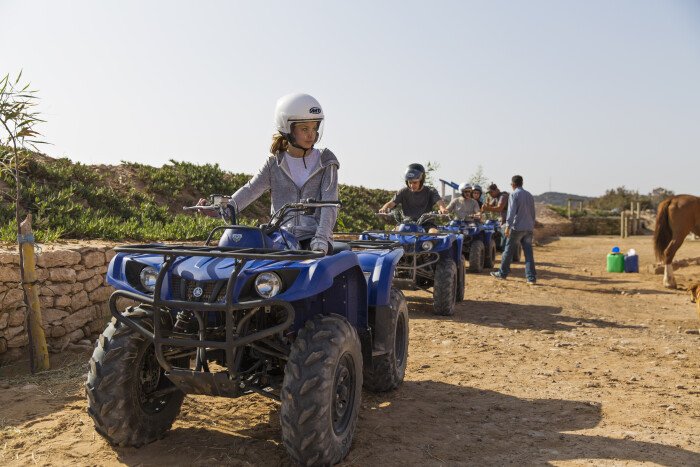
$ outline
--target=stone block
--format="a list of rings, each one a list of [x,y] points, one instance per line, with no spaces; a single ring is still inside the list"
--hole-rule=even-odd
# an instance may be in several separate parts
[[[67,295],[64,295],[60,296],[56,296],[54,302],[54,307],[61,308],[66,308],[70,306],[71,302],[71,297]]]
[[[57,250],[53,251],[48,251],[39,255],[37,259],[37,264],[42,267],[51,268],[59,266],[72,266],[78,264],[81,260],[81,255],[77,251],[69,250]]]
[[[66,335],[68,336],[69,342],[73,342],[74,343],[79,341],[83,339],[85,336],[82,329],[77,329]]]
[[[81,263],[85,266],[86,269],[104,265],[105,263],[105,256],[103,252],[99,251],[92,251],[83,255]]]
[[[24,303],[24,291],[18,287],[15,287],[10,289],[6,292],[0,296],[0,307],[5,308],[15,308],[23,303]]]
[[[0,330],[5,329],[8,325],[9,319],[9,315],[10,315],[9,311],[0,311]]]
[[[77,279],[77,275],[75,270],[71,268],[51,268],[49,271],[49,277],[51,281],[58,282],[64,282],[75,283]]]
[[[98,317],[88,323],[88,327],[92,333],[90,334],[101,333],[107,326],[108,320],[103,317]]]
[[[59,326],[51,326],[49,329],[49,334],[50,336],[55,338],[57,337],[61,337],[67,334],[66,330],[63,326],[57,325]]]
[[[4,353],[6,352],[8,348],[6,339],[0,337],[0,354]]]
[[[72,284],[72,293],[76,293],[81,291],[84,290],[84,284],[80,282],[75,282],[77,283]]]
[[[84,288],[88,293],[93,291],[94,290],[98,287],[104,284],[104,278],[103,276],[98,274],[87,280],[87,281],[83,282],[84,286]]]
[[[24,326],[16,326],[14,327],[9,327],[4,330],[4,335],[5,339],[9,341],[11,340],[16,336],[20,334],[24,331]]]
[[[20,326],[24,325],[25,321],[25,315],[26,309],[23,307],[10,311],[9,316],[8,327],[13,327]]]
[[[86,291],[81,291],[71,297],[71,309],[75,311],[84,308],[90,304],[90,300]]]
[[[50,308],[54,306],[54,297],[50,296],[40,296],[39,298],[40,308],[42,309],[46,308]]]
[[[109,263],[111,260],[116,254],[116,252],[112,249],[110,248],[105,251],[105,257],[106,263]]]
[[[72,294],[74,284],[64,283],[52,283],[50,284],[45,284],[41,287],[40,291],[40,295],[53,296],[63,296]]]
[[[49,279],[49,270],[44,268],[36,268],[36,274],[37,280],[41,281],[45,281]]]
[[[95,306],[89,306],[75,312],[63,319],[62,325],[69,333],[83,326],[90,321],[95,317]]]
[[[5,265],[10,264],[19,266],[19,254],[17,253],[0,253],[0,265]]]
[[[52,308],[47,308],[42,310],[42,320],[48,323],[50,323],[61,320],[70,315],[69,313],[63,310]]]
[[[23,331],[23,333],[18,335],[11,339],[7,339],[7,348],[15,348],[27,346],[29,342],[27,333]]]
[[[96,289],[89,294],[89,298],[91,302],[96,304],[102,302],[107,301],[111,295],[114,289],[110,286],[103,286]]]
[[[0,282],[15,282],[15,283],[19,282],[21,278],[20,274],[20,270],[18,266],[3,264],[5,265],[0,265]]]

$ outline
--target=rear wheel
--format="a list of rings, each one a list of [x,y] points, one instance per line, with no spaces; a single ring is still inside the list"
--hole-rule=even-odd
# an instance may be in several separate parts
[[[100,336],[90,361],[88,376],[85,384],[88,401],[88,413],[93,420],[97,431],[113,445],[138,447],[162,438],[171,427],[180,410],[184,395],[165,375],[155,356],[155,350],[152,342],[130,328],[113,319]]]
[[[493,268],[495,263],[496,253],[497,249],[495,240],[492,238],[489,243],[486,253],[484,264],[484,268]]]
[[[482,272],[484,267],[485,247],[483,241],[476,239],[472,241],[469,253],[469,271],[471,272],[478,273]]]
[[[455,303],[457,293],[456,289],[457,285],[457,266],[450,256],[444,255],[436,264],[433,289],[434,307],[434,313],[436,314],[449,316],[454,314]]]
[[[340,462],[349,452],[356,425],[361,400],[362,378],[362,354],[359,338],[356,331],[343,317],[336,315],[324,316],[318,315],[308,321],[298,334],[293,344],[286,367],[281,394],[281,416],[282,440],[290,455],[295,461],[303,465],[328,465]]]
[[[407,363],[409,335],[409,320],[407,304],[404,295],[399,289],[391,288],[390,309],[391,316],[388,336],[380,336],[376,338],[385,343],[386,353],[372,358],[372,367],[364,369],[364,387],[375,392],[383,392],[397,388],[403,381]]]

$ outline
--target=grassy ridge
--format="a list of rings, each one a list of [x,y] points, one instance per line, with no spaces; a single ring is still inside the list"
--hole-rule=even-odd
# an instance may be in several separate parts
[[[231,194],[249,180],[250,176],[223,171],[218,164],[197,164],[173,161],[159,168],[137,163],[123,163],[117,166],[94,166],[71,162],[68,158],[54,159],[35,153],[26,153],[21,171],[21,206],[34,214],[35,235],[40,243],[62,239],[93,239],[141,241],[170,240],[201,240],[221,221],[203,216],[182,213],[182,206],[195,204],[198,199],[213,193]],[[336,231],[358,231],[383,225],[373,213],[393,195],[390,191],[344,185],[340,185],[340,198],[343,203]],[[15,181],[9,173],[1,173],[0,181],[0,241],[16,242],[16,224],[14,220],[14,206],[8,195],[15,192]],[[270,197],[266,194],[242,212],[242,223],[253,225],[267,221],[269,215]],[[7,148],[0,148],[0,161],[8,159]]]

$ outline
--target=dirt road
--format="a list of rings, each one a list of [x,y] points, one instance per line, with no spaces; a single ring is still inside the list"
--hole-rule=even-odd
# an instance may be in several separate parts
[[[383,395],[365,393],[353,447],[344,465],[500,465],[504,464],[601,465],[625,464],[700,465],[700,335],[694,334],[700,326],[687,292],[664,290],[659,276],[646,271],[652,261],[651,238],[586,237],[561,239],[535,248],[540,285],[527,287],[520,264],[506,282],[493,280],[487,273],[468,276],[466,298],[453,317],[433,317],[428,293],[409,293],[410,351],[406,381],[398,391]],[[0,368],[0,460],[1,464],[146,465],[290,465],[280,439],[278,404],[257,396],[231,400],[199,396],[186,398],[182,413],[167,438],[140,449],[112,448],[96,433],[86,413],[83,387],[86,355],[64,355],[53,362],[61,368],[37,377],[22,376],[19,367]],[[616,243],[624,250],[633,246],[641,254],[642,274],[606,274],[605,254]],[[700,265],[677,270],[677,280],[682,287],[700,279]],[[700,242],[688,242],[680,249],[678,258],[700,257]]]

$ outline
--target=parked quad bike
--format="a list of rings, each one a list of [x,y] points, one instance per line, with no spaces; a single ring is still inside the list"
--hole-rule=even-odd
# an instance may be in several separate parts
[[[418,219],[405,218],[395,210],[389,213],[377,213],[381,216],[386,216],[400,223],[395,231],[373,230],[363,232],[359,239],[364,242],[396,242],[404,249],[404,254],[399,260],[394,272],[394,285],[401,289],[418,290],[425,290],[433,293],[433,307],[436,314],[449,316],[454,314],[456,303],[464,300],[465,281],[464,264],[461,254],[463,237],[460,233],[445,232],[436,234],[426,232],[421,225],[444,215],[433,212],[424,214]]]
[[[452,220],[448,224],[441,227],[441,231],[462,234],[464,238],[462,246],[462,254],[465,260],[469,261],[469,272],[478,273],[482,272],[486,268],[493,268],[496,263],[496,256],[501,238],[500,225],[497,221],[488,221],[483,223],[477,218],[463,220]]]
[[[172,426],[186,394],[202,394],[233,398],[255,393],[280,401],[282,441],[293,460],[304,465],[326,465],[340,462],[349,452],[360,408],[362,387],[375,391],[390,391],[403,382],[407,361],[409,319],[405,298],[390,282],[404,250],[391,242],[370,250],[352,251],[348,244],[334,243],[333,255],[301,250],[298,241],[283,226],[299,212],[340,206],[337,201],[309,201],[284,205],[267,224],[257,227],[230,225],[214,228],[204,246],[150,244],[119,247],[109,266],[107,280],[116,290],[108,301],[113,318],[101,335],[92,356],[86,385],[89,413],[98,432],[114,445],[138,447],[163,437]],[[212,206],[187,208],[227,211],[235,223],[235,211],[212,202]],[[117,309],[117,299],[128,299],[141,304]],[[222,234],[216,245],[211,242],[216,234]]]

